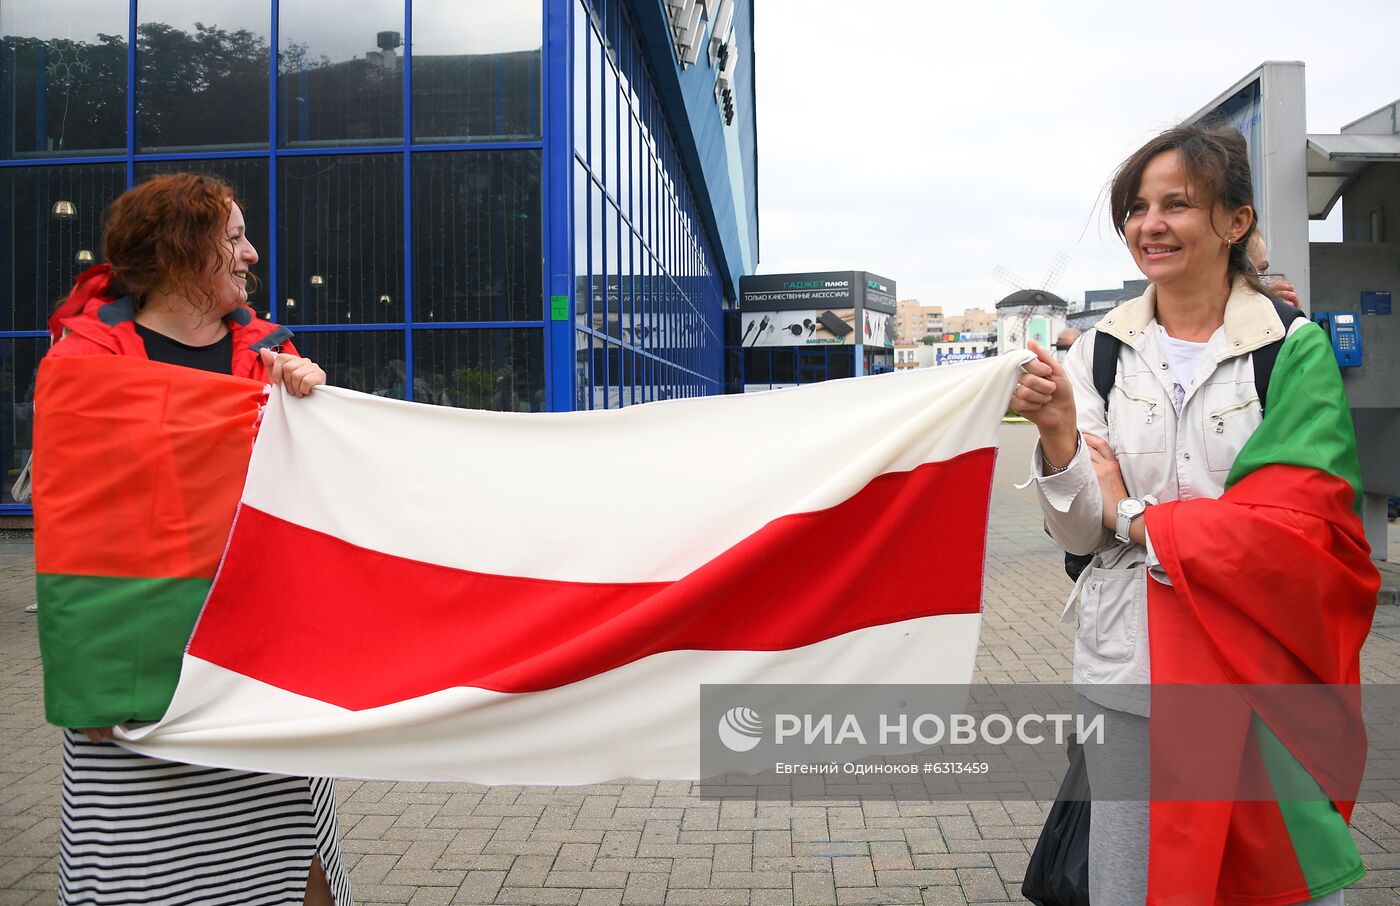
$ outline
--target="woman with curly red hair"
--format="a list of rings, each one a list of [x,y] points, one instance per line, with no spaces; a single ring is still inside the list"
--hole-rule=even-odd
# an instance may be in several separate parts
[[[337,847],[334,791],[330,779],[267,775],[167,762],[125,750],[111,742],[110,726],[64,730],[59,902],[64,903],[192,903],[249,906],[290,903],[350,904],[349,880]],[[49,323],[56,340],[49,357],[123,355],[283,385],[293,396],[304,396],[326,380],[321,367],[295,353],[289,330],[257,317],[246,301],[258,283],[251,269],[259,257],[246,232],[242,210],[232,189],[218,178],[182,173],[156,177],[126,192],[109,207],[103,247],[108,263],[87,270]]]

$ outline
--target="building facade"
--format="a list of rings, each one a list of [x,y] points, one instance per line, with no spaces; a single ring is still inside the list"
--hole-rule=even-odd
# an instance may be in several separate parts
[[[918,343],[923,336],[930,334],[940,334],[945,331],[943,310],[941,306],[924,304],[916,299],[898,300],[896,319],[896,342],[902,344]]]
[[[725,339],[729,354],[729,392],[758,391],[894,370],[897,307],[894,281],[865,271],[837,271],[747,276],[741,280],[740,311],[730,313]]]
[[[433,404],[515,411],[602,408],[723,391],[723,315],[758,256],[752,0],[368,0],[355,4],[313,0],[5,0],[0,9],[0,284],[6,296],[0,328],[0,460],[12,476],[29,455],[34,373],[48,343],[44,323],[80,271],[102,260],[103,209],[126,188],[157,173],[180,170],[215,174],[234,187],[244,210],[264,290],[250,300],[260,314],[293,328],[299,348],[326,368],[332,384]],[[26,513],[12,503],[6,479],[0,512]]]
[[[1090,290],[1085,292],[1083,306],[1068,312],[1066,326],[1082,331],[1090,329],[1108,312],[1122,302],[1141,296],[1146,290],[1149,282],[1144,279],[1125,280],[1119,289]]]
[[[960,313],[947,315],[944,319],[944,327],[942,332],[951,333],[979,333],[996,332],[997,314],[980,308],[969,308]]]

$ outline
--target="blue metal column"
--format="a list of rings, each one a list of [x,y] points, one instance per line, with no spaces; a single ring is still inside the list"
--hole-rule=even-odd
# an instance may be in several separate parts
[[[268,254],[267,258],[268,288],[268,319],[276,324],[280,316],[279,253],[279,222],[280,218],[278,193],[279,99],[278,65],[280,42],[280,0],[273,0],[271,8],[270,31],[270,50],[268,122],[269,149],[268,156],[268,211],[269,235],[266,239]]]
[[[546,43],[543,59],[544,97],[542,198],[544,225],[545,284],[548,297],[545,318],[545,373],[548,411],[573,411],[575,394],[574,339],[574,300],[572,222],[573,135],[571,82],[574,68],[571,18],[578,13],[576,0],[541,0],[545,3]]]
[[[412,168],[413,156],[410,149],[413,141],[412,79],[413,33],[412,0],[405,0],[402,69],[402,100],[403,114],[402,157],[402,226],[403,232],[402,253],[403,259],[405,399],[414,400],[414,309]]]
[[[134,184],[134,157],[137,146],[136,106],[137,100],[137,51],[138,21],[136,0],[131,0],[129,7],[127,62],[127,76],[126,119],[127,131],[126,154],[126,185],[129,190]]]

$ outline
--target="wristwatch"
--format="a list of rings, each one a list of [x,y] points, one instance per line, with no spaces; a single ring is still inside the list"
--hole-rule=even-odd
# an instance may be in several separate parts
[[[1129,534],[1133,519],[1144,514],[1147,504],[1142,498],[1128,497],[1121,500],[1118,504],[1116,512],[1116,527],[1115,536],[1119,541],[1130,544],[1132,540]]]

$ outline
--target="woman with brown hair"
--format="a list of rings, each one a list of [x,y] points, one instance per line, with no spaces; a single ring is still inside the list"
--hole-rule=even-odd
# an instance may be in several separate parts
[[[290,903],[351,904],[349,880],[338,850],[333,783],[328,779],[267,775],[167,762],[130,752],[111,742],[111,727],[64,730],[59,902],[65,903],[225,904],[243,906]],[[290,394],[302,397],[326,380],[322,369],[296,353],[289,330],[258,318],[247,303],[258,255],[245,230],[243,213],[231,187],[214,177],[182,173],[156,177],[126,192],[109,207],[104,238],[105,264],[86,270],[49,324],[57,340],[49,357],[123,355],[283,385]]]
[[[1326,714],[1333,735],[1318,732],[1320,716],[1263,694],[1270,684],[1339,689],[1359,683],[1359,650],[1367,635],[1378,582],[1355,507],[1361,491],[1355,439],[1336,363],[1324,333],[1263,287],[1245,250],[1256,228],[1247,144],[1235,129],[1181,126],[1156,137],[1123,162],[1109,190],[1114,224],[1150,285],[1143,296],[1119,305],[1073,345],[1063,364],[1037,346],[1011,404],[1039,430],[1031,476],[1050,534],[1069,554],[1093,556],[1077,581],[1064,613],[1078,608],[1073,674],[1083,713],[1102,719],[1103,743],[1084,747],[1093,802],[1089,848],[1089,890],[1093,903],[1335,904],[1364,871],[1347,826],[1365,748],[1350,746],[1360,718],[1343,704]],[[1183,749],[1219,757],[1209,793],[1178,769]],[[1182,688],[1224,688],[1224,695],[1185,719],[1173,709]],[[1264,785],[1287,796],[1239,795],[1261,772]]]

